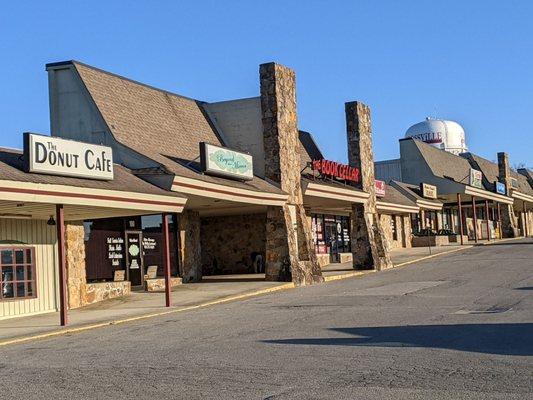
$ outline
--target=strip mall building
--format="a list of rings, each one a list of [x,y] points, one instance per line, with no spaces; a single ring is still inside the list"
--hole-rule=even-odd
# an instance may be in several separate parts
[[[214,103],[204,102],[170,93],[75,61],[47,64],[52,137],[27,133],[24,152],[4,149],[0,153],[0,201],[1,269],[0,318],[61,310],[62,323],[66,323],[68,310],[113,297],[127,295],[134,288],[155,291],[165,289],[168,306],[171,286],[201,280],[204,275],[263,272],[267,280],[291,280],[300,285],[322,282],[321,266],[333,262],[352,262],[355,268],[391,268],[390,248],[411,246],[412,226],[421,210],[440,211],[444,202],[402,182],[375,182],[369,107],[359,102],[345,103],[348,165],[327,161],[309,133],[298,130],[294,71],[273,62],[259,66],[259,97]]]

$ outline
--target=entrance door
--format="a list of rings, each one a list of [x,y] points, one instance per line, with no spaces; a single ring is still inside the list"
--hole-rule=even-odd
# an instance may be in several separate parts
[[[325,234],[327,246],[328,246],[331,260],[331,262],[340,262],[339,248],[338,243],[338,229],[337,224],[334,220],[330,221],[326,220],[325,223]]]
[[[131,283],[132,286],[138,286],[143,285],[144,274],[142,250],[141,246],[142,240],[142,231],[126,231],[125,235],[126,237],[126,266],[127,278]]]

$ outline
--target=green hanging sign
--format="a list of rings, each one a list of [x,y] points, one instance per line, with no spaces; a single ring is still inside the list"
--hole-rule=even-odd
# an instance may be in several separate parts
[[[246,153],[240,152],[227,148],[213,145],[202,142],[200,144],[200,154],[202,171],[205,173],[215,175],[242,180],[249,180],[253,179],[253,160],[252,156]]]

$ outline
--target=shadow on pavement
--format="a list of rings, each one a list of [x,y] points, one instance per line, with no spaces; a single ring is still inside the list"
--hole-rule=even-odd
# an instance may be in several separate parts
[[[445,349],[490,354],[518,356],[533,356],[533,323],[513,323],[511,324],[469,324],[447,325],[423,325],[347,328],[332,328],[331,331],[353,336],[354,337],[306,338],[271,340],[264,340],[263,342],[273,344],[302,345],[347,346],[374,347],[413,347]]]
[[[531,287],[523,287],[515,288],[515,290],[533,290],[533,286],[529,286]]]

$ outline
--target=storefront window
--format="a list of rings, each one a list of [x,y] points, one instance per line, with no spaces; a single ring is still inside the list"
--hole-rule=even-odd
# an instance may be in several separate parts
[[[315,252],[318,254],[332,254],[334,257],[340,253],[351,252],[350,240],[349,217],[345,216],[341,216],[318,214],[312,216],[313,239],[315,246]]]
[[[135,285],[141,284],[144,276],[148,272],[148,267],[155,266],[156,276],[164,276],[164,264],[162,222],[162,214],[152,215],[123,218],[116,218],[88,221],[84,221],[85,233],[86,263],[87,280],[90,282],[115,280],[115,271],[124,271],[123,275]],[[169,233],[171,272],[174,276],[178,276],[178,263],[177,218],[169,218]]]
[[[34,248],[12,248],[0,247],[0,301],[4,300],[30,298],[36,297],[36,280],[34,254]]]

